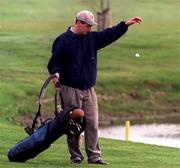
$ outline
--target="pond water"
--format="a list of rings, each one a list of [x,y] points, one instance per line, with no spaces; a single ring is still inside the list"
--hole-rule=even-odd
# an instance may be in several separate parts
[[[134,125],[130,126],[129,131],[129,141],[136,142],[144,143],[149,144],[153,144],[163,146],[173,147],[180,148],[180,124],[143,124],[141,125]],[[115,127],[111,127],[100,129],[99,130],[99,136],[101,137],[113,139],[125,140],[125,126],[113,126]]]

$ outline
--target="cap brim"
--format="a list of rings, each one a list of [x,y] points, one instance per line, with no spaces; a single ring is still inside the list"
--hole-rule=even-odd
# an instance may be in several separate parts
[[[88,24],[92,26],[98,25],[98,23],[96,22],[90,23],[92,24],[85,22]]]
[[[98,25],[97,21],[96,23],[95,21],[93,25]]]

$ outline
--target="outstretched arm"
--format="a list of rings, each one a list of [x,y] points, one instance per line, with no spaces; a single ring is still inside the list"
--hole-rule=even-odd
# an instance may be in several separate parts
[[[134,24],[139,23],[139,25],[142,21],[143,20],[139,17],[134,17],[129,19],[124,23],[128,26],[130,26]]]
[[[127,31],[129,26],[137,23],[141,23],[142,21],[140,17],[134,17],[127,20],[128,21],[123,21],[116,25],[111,28],[104,29],[103,31],[97,32],[94,33],[95,41],[95,42],[97,49],[100,49],[110,44],[122,36]]]
[[[94,38],[95,38],[94,42],[95,40],[95,45],[98,50],[110,44],[115,41],[119,38],[124,34],[125,34],[128,29],[128,27],[125,23],[125,21],[123,21],[117,24],[117,25],[110,28],[105,29],[99,32],[93,32]]]

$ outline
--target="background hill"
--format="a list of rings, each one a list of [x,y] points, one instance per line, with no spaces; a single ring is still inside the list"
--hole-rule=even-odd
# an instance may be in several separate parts
[[[114,0],[109,2],[111,2],[112,18],[113,24],[136,15],[142,17],[143,21],[142,25],[137,25],[130,27],[126,35],[121,39],[99,52],[98,63],[98,76],[96,88],[98,94],[100,111],[100,117],[101,121],[106,121],[106,124],[120,122],[121,120],[130,119],[136,122],[149,122],[158,121],[179,122],[180,102],[180,61],[179,57],[180,49],[180,22],[180,13],[179,8],[180,4],[180,0],[160,0],[162,1],[150,0],[145,1],[139,0],[135,2],[132,0]],[[37,98],[40,87],[48,75],[46,67],[51,54],[51,45],[56,36],[66,30],[68,26],[73,25],[76,12],[83,9],[87,9],[96,12],[100,10],[100,5],[98,0],[74,0],[45,0],[30,0],[26,1],[18,0],[14,1],[8,0],[5,1],[0,1],[0,99],[0,121],[18,121],[23,119],[18,116],[32,116],[37,110]],[[53,96],[53,85],[50,85],[45,99],[50,100]],[[44,111],[51,112],[53,106],[51,101],[47,101]],[[139,53],[140,57],[136,58],[134,53]]]

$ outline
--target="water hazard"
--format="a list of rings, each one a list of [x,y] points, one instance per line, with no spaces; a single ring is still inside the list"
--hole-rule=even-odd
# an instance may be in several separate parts
[[[180,124],[145,124],[141,125],[136,125],[130,126],[129,131],[129,141],[136,142],[151,144],[153,144],[163,146],[173,147],[180,148]],[[99,132],[100,137],[108,138],[113,139],[125,140],[125,126],[113,126],[115,127],[111,127],[100,129]]]

